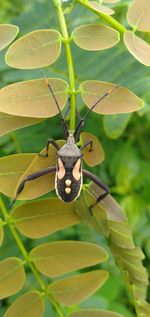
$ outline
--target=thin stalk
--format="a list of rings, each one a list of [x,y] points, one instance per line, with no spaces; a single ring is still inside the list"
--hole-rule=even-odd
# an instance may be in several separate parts
[[[126,28],[115,19],[112,17],[99,11],[98,11],[90,6],[88,2],[86,2],[83,0],[76,0],[76,2],[83,6],[92,11],[106,21],[110,24],[117,30],[121,33],[124,33],[126,30]]]
[[[75,83],[75,79],[74,66],[73,62],[72,53],[70,45],[70,40],[69,36],[66,22],[65,17],[64,15],[61,1],[57,0],[53,0],[53,2],[57,12],[60,25],[63,37],[63,40],[65,48],[67,62],[68,68],[69,77],[70,83],[71,97],[70,104],[70,130],[75,130],[76,108],[76,100]]]
[[[28,264],[36,279],[40,285],[41,288],[48,297],[51,303],[55,308],[60,317],[64,317],[59,305],[52,297],[47,291],[47,287],[43,280],[42,279],[38,271],[34,265],[30,260],[30,258],[27,251],[26,250],[15,227],[14,228],[14,224],[10,221],[10,218],[5,205],[1,197],[0,198],[0,208],[4,217],[5,220],[12,234],[12,235],[16,242],[24,258],[26,263],[28,263]]]

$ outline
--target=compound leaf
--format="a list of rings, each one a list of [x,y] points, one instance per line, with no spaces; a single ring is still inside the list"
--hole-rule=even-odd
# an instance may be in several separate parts
[[[127,15],[127,19],[129,24],[136,27],[137,30],[145,32],[149,32],[150,30],[150,4],[149,0],[134,0],[129,8]]]
[[[38,80],[33,80],[21,82],[9,85],[5,87],[0,90],[0,111],[6,113],[11,114],[17,116],[27,117],[42,118],[51,117],[57,114],[58,110],[56,104],[52,95],[47,86],[45,79],[36,79]],[[66,92],[68,85],[64,80],[56,78],[50,78],[48,80],[57,99],[59,106],[61,110],[64,108],[67,98]]]
[[[84,25],[77,28],[72,32],[72,36],[74,41],[80,48],[91,51],[101,50],[109,48],[115,45],[119,42],[119,32],[107,26],[104,26],[96,24],[86,25]]]
[[[19,30],[18,26],[13,25],[9,24],[1,24],[0,27],[0,51],[10,44],[14,39],[17,35],[19,31]]]
[[[104,116],[103,125],[104,123],[104,129],[107,136],[112,139],[116,139],[121,136],[124,131],[125,130],[127,126],[129,121],[130,121],[132,114],[130,113],[126,113],[128,114],[110,115]]]
[[[123,38],[125,46],[126,46],[129,51],[138,61],[147,66],[150,66],[150,45],[142,39],[136,35],[131,31],[130,32],[129,30],[124,33],[124,38]]]
[[[103,148],[101,144],[97,138],[92,134],[87,132],[82,132],[80,135],[80,142],[82,147],[87,141],[92,141],[92,151],[90,151],[91,147],[91,145],[89,145],[82,151],[83,155],[83,158],[86,163],[90,166],[94,166],[99,164],[103,161],[105,156]]]
[[[39,123],[43,121],[45,119],[28,118],[24,117],[14,116],[4,113],[1,112],[0,115],[0,136],[2,136],[12,131],[22,128]]]
[[[0,159],[0,192],[8,196],[13,197],[14,195],[15,188],[18,182],[18,181],[23,174],[36,156],[35,154],[15,154],[13,155],[1,158]]]
[[[97,271],[93,271],[75,276],[59,281],[53,282],[53,283],[49,285],[48,289],[56,301],[57,301],[62,304],[69,306],[80,303],[82,301],[86,299],[94,293],[95,293],[98,288],[102,287],[103,283],[104,284],[108,277],[108,272],[101,270],[95,270]]]
[[[143,101],[139,98],[132,92],[126,88],[122,87],[119,87],[116,89],[103,100],[95,106],[95,108],[91,111],[93,111],[100,114],[114,114],[131,112],[139,110],[143,105]],[[106,93],[115,86],[114,84],[110,83],[102,82],[94,80],[90,80],[88,81],[84,81],[80,86],[81,91],[81,95],[86,105],[90,108]]]
[[[6,54],[6,62],[9,66],[21,69],[30,69],[41,68],[49,65],[55,62],[58,58],[60,54],[61,48],[61,34],[55,30],[46,29],[44,30],[37,30],[29,33],[25,35],[18,40],[13,44],[11,45]]]
[[[11,218],[13,222],[19,231],[26,236],[32,238],[38,238],[46,236],[49,234],[70,226],[81,222],[80,217],[75,213],[74,208],[75,202],[68,204],[63,203],[60,199],[56,198],[48,199],[29,203],[15,208],[11,213]]]
[[[98,246],[91,243],[80,242],[76,241],[62,241],[58,242],[55,242],[44,244],[35,248],[30,252],[30,256],[36,267],[40,272],[49,277],[53,277],[61,275],[79,269],[100,263],[107,260],[107,253],[103,249]]]
[[[124,317],[124,316],[118,313],[110,311],[100,310],[93,309],[89,309],[87,310],[83,310],[75,312],[70,314],[69,317]]]
[[[20,259],[13,257],[11,257],[4,260],[0,261],[0,299],[2,299],[16,293],[23,287],[25,280],[25,274],[22,262]]]
[[[0,246],[1,246],[3,242],[4,236],[3,224],[1,218],[0,219]]]
[[[44,305],[42,297],[40,293],[36,291],[31,291],[26,293],[13,302],[13,304],[9,307],[4,316],[5,317],[14,317],[18,316],[25,317],[42,317],[44,312]]]

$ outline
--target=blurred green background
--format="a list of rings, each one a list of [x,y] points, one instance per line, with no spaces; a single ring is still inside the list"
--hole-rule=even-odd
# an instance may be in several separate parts
[[[89,79],[96,79],[116,83],[125,86],[134,92],[145,101],[145,107],[137,113],[131,114],[107,116],[102,116],[91,113],[86,122],[84,130],[91,132],[99,138],[105,150],[106,158],[102,164],[90,170],[104,181],[109,187],[112,194],[122,206],[128,217],[133,233],[135,244],[141,247],[145,255],[144,265],[150,270],[150,241],[149,237],[150,231],[150,147],[149,143],[150,137],[150,105],[150,67],[146,67],[134,59],[120,42],[116,47],[99,52],[90,52],[84,51],[72,44],[77,86],[83,81]],[[0,0],[0,23],[11,23],[20,26],[20,37],[29,31],[44,28],[54,28],[59,29],[58,21],[51,0],[22,0],[4,1]],[[63,137],[59,117],[55,117],[35,126],[24,128],[0,138],[0,157],[15,153],[26,152],[39,152],[45,145],[48,138],[59,139]],[[135,313],[131,303],[130,298],[123,281],[120,277],[120,273],[114,262],[111,253],[109,261],[103,265],[110,273],[110,278],[103,288],[89,299],[81,304],[81,308],[90,307],[115,310],[121,313],[126,317],[136,317]],[[23,237],[22,238],[28,250],[39,243],[60,239],[69,239],[90,241],[100,244],[109,251],[104,238],[100,236],[84,225],[79,225],[52,235],[46,238],[34,241]],[[5,64],[4,59],[5,49],[0,53],[0,87],[19,81],[42,77],[39,70],[18,70],[12,69]],[[99,17],[77,5],[73,11],[66,16],[69,32],[79,25],[94,22],[100,22]],[[61,55],[55,64],[45,69],[45,75],[52,77],[59,77],[68,80],[65,53],[63,49]],[[5,230],[5,240],[0,252],[0,259],[10,256],[19,256],[19,250],[12,238],[9,230]],[[121,1],[113,5],[116,12],[115,17],[126,26],[126,14],[130,1]],[[19,294],[0,302],[0,317],[4,314],[7,307]],[[36,283],[29,270],[23,292]],[[48,302],[44,317],[56,316]],[[85,108],[79,97],[77,103],[78,110],[84,114]],[[150,43],[150,33],[144,36]],[[4,200],[8,203],[8,199],[4,196]],[[66,7],[71,1],[65,3]]]

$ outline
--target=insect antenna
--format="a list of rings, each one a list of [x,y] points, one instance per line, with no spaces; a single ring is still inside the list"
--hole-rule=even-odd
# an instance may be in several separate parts
[[[50,92],[51,92],[53,98],[55,102],[57,108],[61,117],[61,123],[63,127],[64,133],[66,139],[68,138],[69,134],[68,128],[65,120],[63,116],[59,105],[54,93],[50,84],[47,78],[41,69],[41,72],[45,80]]]
[[[84,116],[80,121],[76,128],[75,132],[74,133],[74,137],[77,142],[79,135],[79,133],[81,128],[84,124],[86,118],[91,111],[103,100],[109,95],[116,89],[121,85],[116,85],[116,86],[112,88],[100,97],[92,107],[88,110]]]

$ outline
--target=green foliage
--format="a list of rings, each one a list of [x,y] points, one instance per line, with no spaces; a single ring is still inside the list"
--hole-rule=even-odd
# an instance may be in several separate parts
[[[18,12],[25,11],[8,24],[0,25],[0,44],[4,48],[14,39],[18,31],[17,24],[20,29],[20,37],[8,49],[1,53],[1,66],[0,115],[1,154],[0,165],[0,190],[3,195],[0,200],[1,217],[0,222],[0,297],[3,301],[0,316],[15,317],[23,314],[24,317],[36,316],[105,317],[149,317],[150,307],[146,301],[148,277],[142,262],[148,267],[149,245],[149,210],[147,206],[149,202],[148,128],[150,119],[148,105],[150,100],[149,75],[150,56],[149,35],[149,10],[148,1],[128,1],[106,0],[102,1],[76,0],[69,0],[61,4],[62,0],[44,1],[32,1],[30,5],[25,2],[21,5],[17,2],[11,17]],[[97,176],[101,176],[110,187],[112,193],[116,195],[120,205],[109,195],[92,209],[92,215],[89,208],[103,191],[95,184],[84,184],[79,200],[67,205],[54,196],[55,173],[27,183],[18,200],[30,200],[45,195],[42,199],[24,204],[20,203],[9,214],[4,203],[8,204],[8,197],[14,197],[19,184],[28,175],[50,166],[54,166],[56,162],[56,150],[50,145],[48,158],[37,156],[38,152],[45,153],[45,149],[41,150],[47,138],[54,137],[62,147],[64,143],[59,125],[58,111],[46,83],[37,69],[49,66],[44,72],[47,76],[61,109],[65,107],[67,96],[71,95],[70,120],[70,130],[75,129],[76,100],[79,110],[83,110],[83,101],[89,109],[108,90],[114,90],[108,97],[93,109],[95,113],[91,113],[85,128],[86,132],[81,133],[78,145],[82,146],[89,138],[93,140],[93,151],[89,152],[89,146],[84,151],[84,162]],[[123,276],[135,308],[131,304],[111,255],[107,263],[108,253],[107,243]],[[2,7],[2,22],[6,14],[9,20],[11,3],[7,0]],[[144,253],[134,243],[131,229],[121,206],[126,211],[133,230],[135,242],[143,249]],[[104,146],[106,159],[100,170],[98,164],[104,160]],[[108,277],[108,270],[111,274],[107,282],[102,288]],[[140,110],[144,102],[147,106]],[[28,126],[28,128],[18,131],[14,131]],[[103,119],[97,114],[103,114]],[[119,82],[120,86],[114,89]],[[58,26],[56,15],[59,21]],[[12,69],[8,65],[17,69]]]

